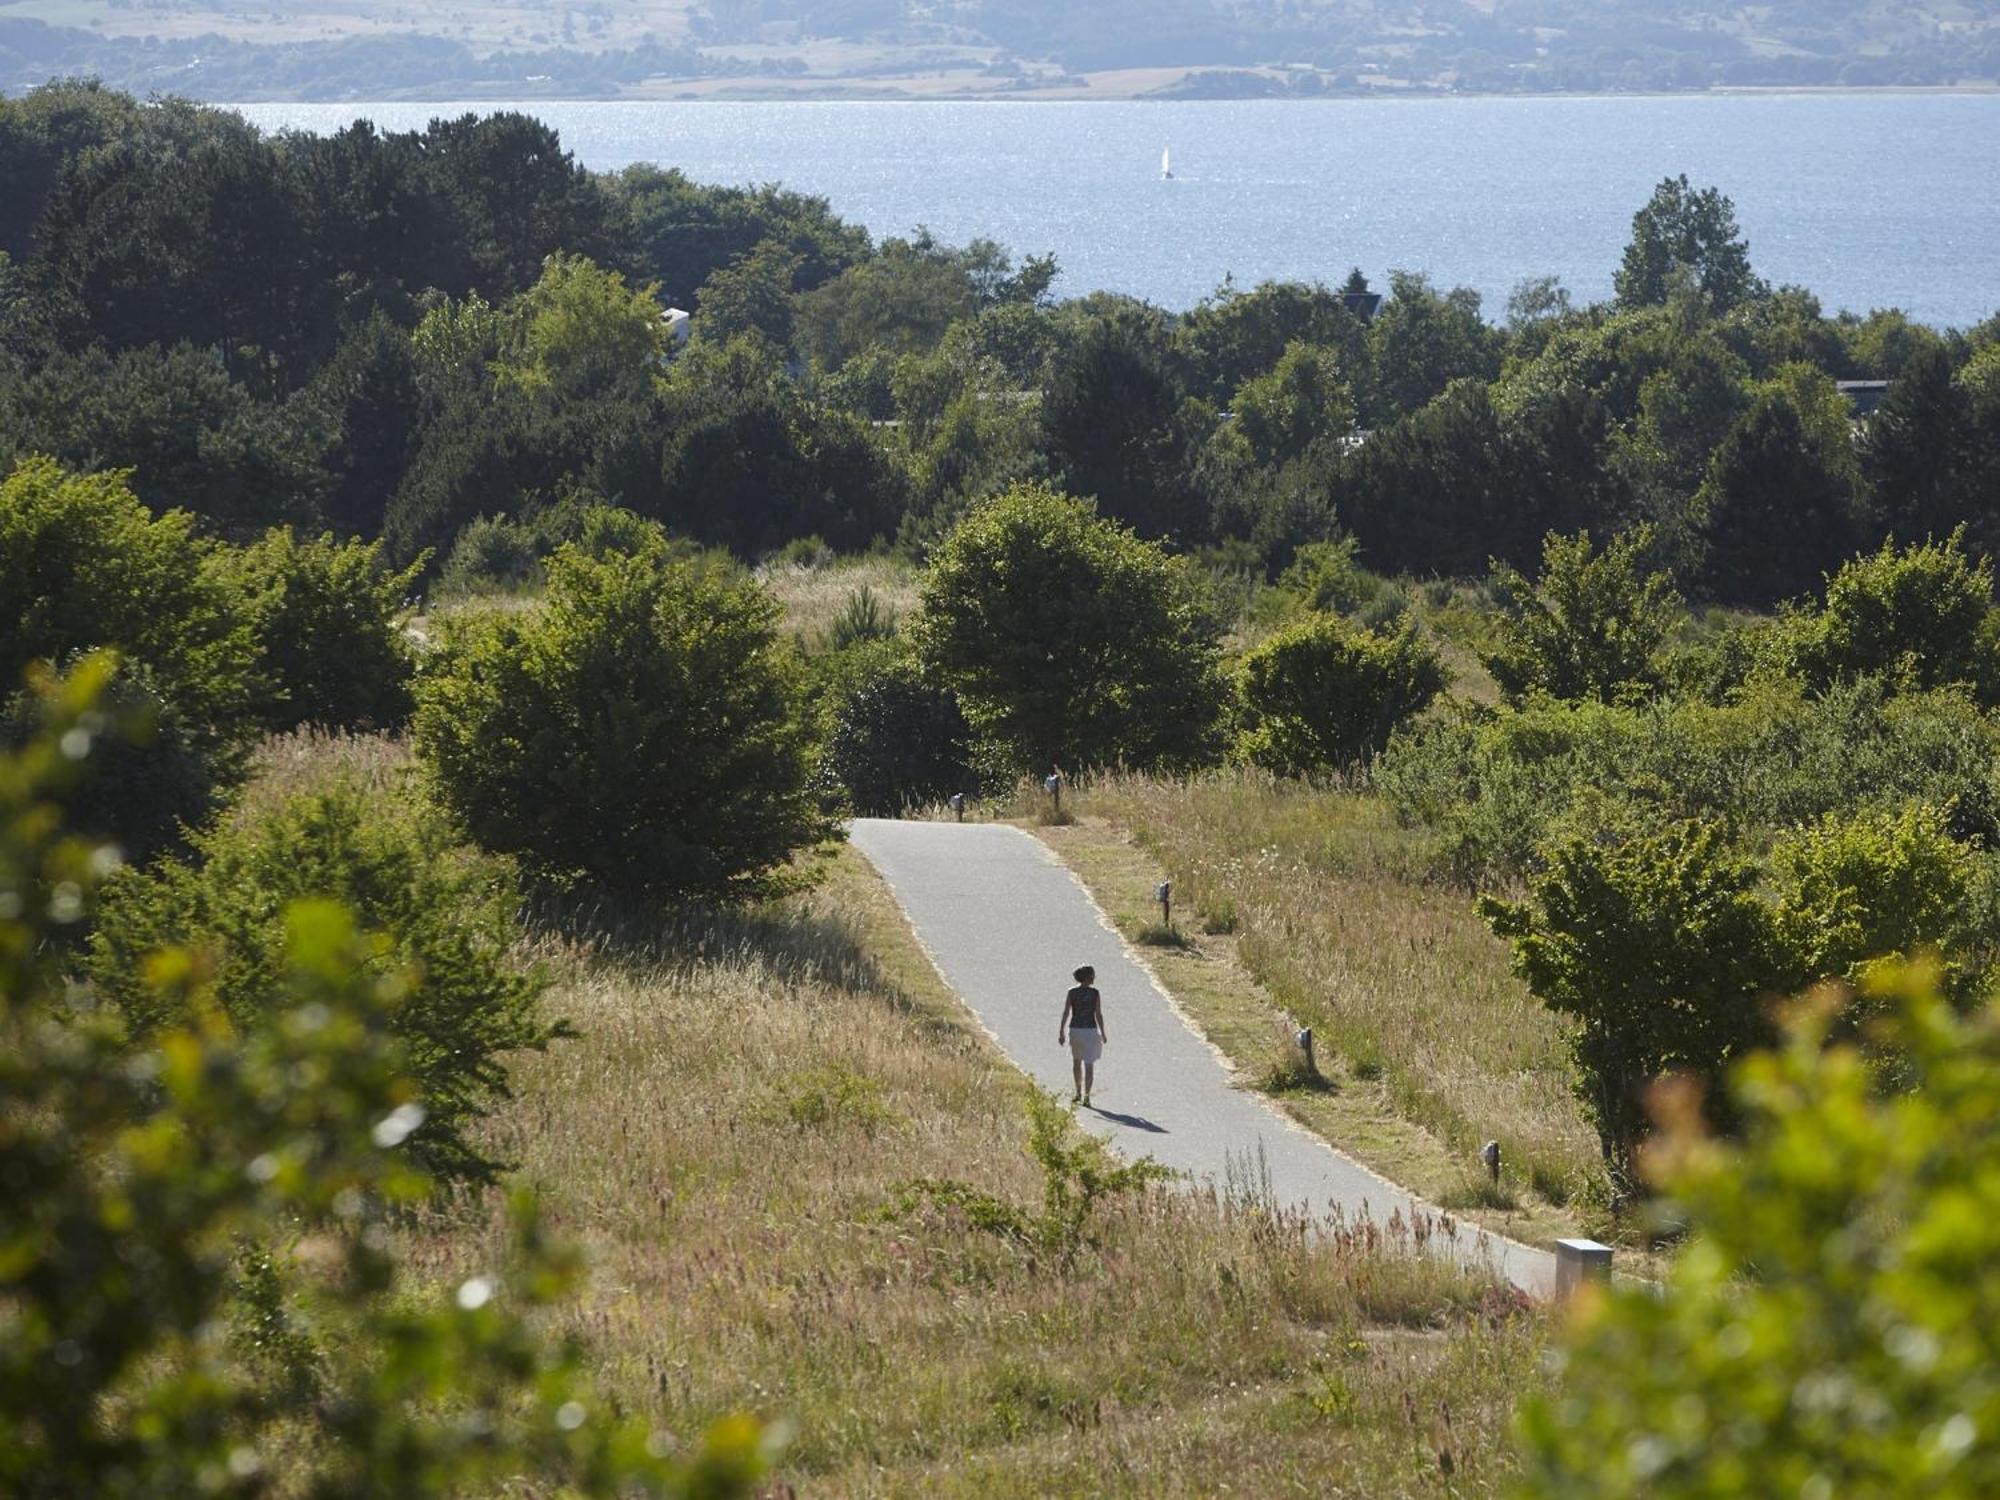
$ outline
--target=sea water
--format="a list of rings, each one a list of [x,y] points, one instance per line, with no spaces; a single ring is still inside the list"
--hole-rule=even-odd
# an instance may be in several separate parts
[[[1053,252],[1062,267],[1059,295],[1109,288],[1181,310],[1213,293],[1226,276],[1243,288],[1269,278],[1337,281],[1358,265],[1381,287],[1392,267],[1479,290],[1494,317],[1522,279],[1554,274],[1580,302],[1606,297],[1635,212],[1663,177],[1683,173],[1732,197],[1758,272],[1775,284],[1805,285],[1831,310],[1897,307],[1932,325],[1966,326],[2000,312],[2000,95],[1915,93],[1145,102],[627,102],[258,104],[241,109],[265,128],[334,129],[357,117],[402,130],[469,109],[519,108],[547,120],[581,162],[599,170],[652,161],[718,184],[777,183],[818,195],[881,237],[926,227],[950,242],[988,236],[1018,253]],[[1175,176],[1163,181],[1159,162],[1170,148]]]

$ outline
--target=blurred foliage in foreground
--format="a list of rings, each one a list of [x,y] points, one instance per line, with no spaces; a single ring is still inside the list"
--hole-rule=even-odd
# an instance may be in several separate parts
[[[1978,1497],[2000,1493],[2000,1069],[2000,1023],[1991,1008],[1963,1017],[1940,994],[1940,975],[1920,964],[1875,972],[1868,987],[1887,1012],[1864,1042],[1836,1042],[1842,1007],[1822,997],[1799,1007],[1781,1050],[1755,1054],[1734,1073],[1740,1144],[1709,1137],[1692,1089],[1665,1087],[1655,1103],[1665,1129],[1645,1158],[1649,1174],[1698,1228],[1663,1288],[1621,1289],[1581,1305],[1559,1395],[1529,1402],[1521,1424],[1530,1457],[1521,1493],[1547,1500],[1623,1497]],[[1903,1087],[1885,1090],[1879,1067],[1893,1056]]]
[[[537,1335],[533,1310],[563,1294],[578,1266],[543,1238],[529,1200],[515,1202],[517,1247],[508,1276],[472,1276],[441,1303],[403,1280],[384,1229],[388,1216],[427,1190],[398,1149],[422,1119],[389,1021],[407,985],[339,905],[302,902],[289,910],[286,961],[265,1021],[240,1032],[202,995],[206,977],[185,953],[161,954],[152,980],[186,996],[189,1023],[134,1044],[101,1017],[78,1012],[56,962],[59,932],[84,920],[111,855],[65,833],[61,797],[116,728],[96,708],[114,667],[100,656],[43,689],[45,728],[20,751],[0,758],[0,1177],[9,1207],[0,1229],[0,1491],[17,1497],[167,1495],[441,1496],[532,1477],[572,1493],[717,1496],[744,1492],[763,1467],[764,1436],[749,1419],[728,1420],[695,1443],[617,1418],[581,1378],[581,1350]]]

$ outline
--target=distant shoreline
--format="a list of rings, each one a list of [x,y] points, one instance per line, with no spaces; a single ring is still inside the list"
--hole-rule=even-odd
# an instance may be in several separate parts
[[[1341,104],[1387,101],[1601,101],[1631,99],[1691,99],[1725,97],[2000,97],[2000,84],[1844,86],[1736,86],[1678,90],[1565,91],[1490,91],[1385,86],[1374,90],[1288,95],[1119,90],[1103,87],[967,92],[925,92],[879,87],[879,79],[851,88],[837,80],[815,81],[808,87],[755,87],[748,80],[701,79],[611,94],[531,93],[512,88],[401,92],[366,98],[328,98],[286,94],[200,101],[221,108],[284,105],[355,108],[382,104],[493,105],[696,103],[963,103],[1135,103],[1158,104],[1216,103]]]

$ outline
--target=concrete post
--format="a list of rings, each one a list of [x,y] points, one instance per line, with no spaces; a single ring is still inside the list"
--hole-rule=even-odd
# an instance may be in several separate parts
[[[1556,1264],[1555,1295],[1557,1301],[1565,1301],[1587,1281],[1608,1287],[1611,1275],[1612,1248],[1589,1239],[1559,1239],[1556,1243]]]

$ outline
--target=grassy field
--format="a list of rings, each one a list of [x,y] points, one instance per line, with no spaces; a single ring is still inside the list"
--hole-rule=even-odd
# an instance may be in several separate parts
[[[1496,1188],[1472,1150],[1419,1123],[1399,1101],[1388,1077],[1320,1044],[1318,1077],[1307,1076],[1295,1037],[1297,1007],[1281,1006],[1251,970],[1242,953],[1243,939],[1219,915],[1213,902],[1207,914],[1177,905],[1173,928],[1163,929],[1154,891],[1165,871],[1152,852],[1117,823],[1092,815],[1070,825],[1033,828],[1085,883],[1122,933],[1137,946],[1158,979],[1235,1067],[1238,1086],[1265,1093],[1296,1120],[1390,1179],[1456,1215],[1521,1241],[1537,1244],[1598,1226],[1599,1215],[1586,1203],[1552,1200],[1532,1187],[1523,1171],[1510,1171]]]
[[[1596,1141],[1571,1092],[1569,1066],[1557,1023],[1509,972],[1505,947],[1486,930],[1463,892],[1426,882],[1418,842],[1378,802],[1363,795],[1317,791],[1250,772],[1225,772],[1187,782],[1108,777],[1072,792],[1079,827],[1043,830],[1072,862],[1128,906],[1142,904],[1150,869],[1136,869],[1092,823],[1126,831],[1173,878],[1185,929],[1215,928],[1233,935],[1230,956],[1263,986],[1273,1007],[1314,1028],[1337,1088],[1325,1098],[1287,1097],[1293,1112],[1389,1175],[1464,1211],[1491,1209],[1514,1234],[1581,1225],[1608,1233],[1601,1210],[1603,1182]],[[1270,1069],[1282,1034],[1268,1006],[1260,1019],[1253,1001],[1209,999],[1217,1026],[1240,1028],[1236,1046],[1223,1043],[1252,1078]],[[1468,1171],[1474,1152],[1488,1138],[1501,1142],[1505,1192],[1495,1195]]]
[[[916,607],[921,574],[910,562],[891,556],[846,558],[823,566],[805,567],[783,562],[770,562],[758,570],[758,578],[778,599],[785,610],[785,628],[808,642],[819,643],[855,594],[866,588],[884,611],[905,622]]]
[[[1248,1198],[1151,1188],[1101,1207],[1072,1245],[1005,1228],[1036,1223],[1045,1173],[1028,1152],[1027,1085],[968,1020],[920,951],[885,889],[857,854],[839,850],[813,894],[755,912],[549,919],[523,947],[556,978],[548,1003],[581,1033],[514,1068],[515,1099],[488,1122],[486,1141],[540,1194],[554,1229],[586,1248],[592,1268],[585,1295],[559,1316],[590,1345],[606,1394],[678,1434],[743,1407],[785,1424],[792,1435],[783,1480],[810,1495],[1306,1493],[1361,1496],[1494,1495],[1511,1474],[1508,1416],[1521,1391],[1538,1384],[1544,1320],[1506,1292],[1357,1232],[1317,1234]],[[493,1198],[440,1205],[407,1231],[418,1275],[445,1286],[494,1266],[510,1253]],[[382,787],[403,775],[403,752],[388,741],[292,736],[267,748],[254,797],[310,786],[338,765]]]

